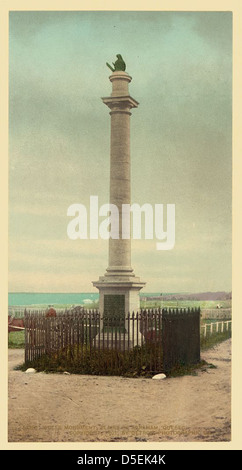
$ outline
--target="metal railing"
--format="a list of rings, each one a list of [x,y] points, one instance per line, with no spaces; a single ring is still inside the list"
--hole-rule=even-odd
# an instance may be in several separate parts
[[[200,358],[200,309],[159,309],[143,310],[119,316],[111,314],[102,315],[96,310],[86,310],[82,308],[76,308],[71,310],[57,313],[56,316],[47,317],[45,312],[25,311],[24,321],[25,331],[25,362],[33,362],[45,356],[47,361],[53,360],[56,364],[74,365],[79,372],[89,373],[120,373],[124,370],[134,370],[139,374],[144,371],[154,373],[168,371],[177,363],[190,363],[198,362]]]

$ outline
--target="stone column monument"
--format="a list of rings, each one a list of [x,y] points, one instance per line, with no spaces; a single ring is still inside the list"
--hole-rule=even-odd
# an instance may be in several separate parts
[[[109,238],[109,262],[105,275],[98,278],[100,279],[92,284],[99,289],[99,309],[101,314],[106,314],[111,316],[114,314],[124,316],[128,313],[136,312],[140,309],[139,292],[146,284],[140,281],[140,277],[136,277],[131,266],[131,236],[128,240],[121,236],[125,231],[125,222],[122,218],[122,204],[131,204],[130,169],[130,117],[132,108],[137,108],[139,103],[129,95],[129,84],[132,79],[125,71],[126,67],[121,55],[119,53],[113,68],[108,64],[108,67],[113,71],[109,78],[112,84],[112,92],[110,97],[101,98],[110,110],[111,122],[110,176],[110,204],[115,204],[119,210],[119,239]]]

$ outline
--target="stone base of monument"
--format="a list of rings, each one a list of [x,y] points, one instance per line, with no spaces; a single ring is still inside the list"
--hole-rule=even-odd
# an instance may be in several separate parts
[[[99,281],[93,282],[93,285],[99,289],[99,309],[101,317],[100,332],[101,342],[104,348],[123,350],[128,350],[143,344],[144,339],[139,330],[137,315],[140,309],[139,291],[145,284],[137,277],[132,272],[131,268],[129,273],[127,269],[112,271],[108,268],[107,273],[103,276],[99,278]],[[109,328],[109,333],[106,333],[105,328]]]
[[[139,291],[145,286],[145,283],[141,282],[139,277],[125,273],[117,275],[111,275],[110,273],[103,276],[101,276],[98,281],[93,282],[93,285],[99,289],[99,310],[102,315],[107,313],[111,318],[112,314],[116,315],[124,315],[135,313],[135,314],[139,311],[140,307]]]
[[[109,333],[105,333],[98,334],[93,340],[93,346],[97,349],[104,350],[104,349],[120,351],[127,351],[131,350],[135,347],[142,346],[145,342],[144,336],[140,333],[133,337],[127,333],[117,333],[117,335]]]

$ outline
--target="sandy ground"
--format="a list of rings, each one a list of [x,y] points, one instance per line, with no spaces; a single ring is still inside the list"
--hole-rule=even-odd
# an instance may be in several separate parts
[[[231,387],[231,340],[227,340],[214,348],[202,353],[202,358],[217,367],[199,371],[196,376],[187,376],[157,380],[138,378],[134,379],[118,377],[35,373],[30,375],[20,371],[14,370],[15,366],[23,362],[23,350],[9,350],[9,442],[131,442],[146,441],[150,442],[175,441],[181,442],[206,441],[214,442],[223,441],[230,441]]]

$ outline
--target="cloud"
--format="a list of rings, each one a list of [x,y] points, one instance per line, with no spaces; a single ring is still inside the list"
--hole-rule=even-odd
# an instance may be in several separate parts
[[[90,195],[99,195],[101,205],[109,200],[110,117],[100,98],[111,94],[111,88],[106,62],[114,60],[116,52],[122,53],[133,78],[129,91],[140,103],[139,109],[133,111],[131,121],[131,149],[132,203],[176,203],[176,246],[171,252],[157,252],[154,241],[132,241],[132,257],[137,275],[141,274],[155,288],[170,291],[169,285],[176,291],[183,287],[222,284],[230,283],[231,193],[232,187],[231,138],[231,14],[210,12],[10,12],[10,142],[9,201],[10,271],[11,285],[23,289],[25,285],[34,289],[80,290],[80,278],[88,290],[93,272],[98,276],[104,273],[107,263],[107,244],[94,241],[71,242],[66,235],[68,219],[65,212],[71,203],[83,203],[88,207]]]
[[[51,292],[69,292],[67,293],[75,292],[98,292],[92,285],[90,281],[90,277],[84,272],[80,270],[78,277],[76,273],[60,271],[57,277],[55,272],[49,272],[38,270],[39,271],[33,270],[28,272],[24,272],[21,270],[11,271],[9,278],[9,292],[50,292],[50,285],[51,287]],[[95,275],[93,280],[97,280]]]
[[[221,11],[219,12],[201,12],[197,15],[194,15],[194,22],[193,29],[204,41],[208,43],[210,47],[217,48],[218,50],[223,49],[225,55],[229,56],[229,60],[231,60],[232,38],[232,11]]]

